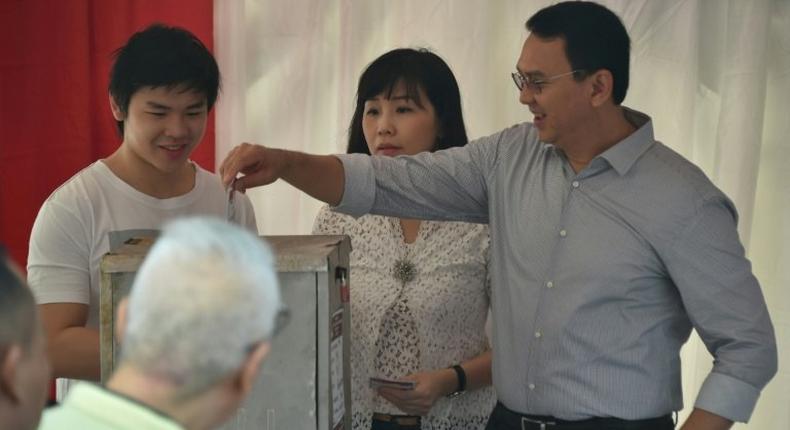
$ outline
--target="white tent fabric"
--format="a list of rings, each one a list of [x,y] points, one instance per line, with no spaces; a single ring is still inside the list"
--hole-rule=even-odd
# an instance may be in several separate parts
[[[787,0],[610,0],[601,2],[619,14],[632,37],[631,87],[624,104],[652,115],[658,139],[695,162],[735,201],[740,213],[739,230],[765,294],[776,328],[780,353],[779,373],[764,391],[750,423],[735,429],[790,430],[790,246],[790,191],[786,184],[790,163],[790,5]],[[510,77],[526,33],[524,21],[549,1],[523,0],[215,0],[215,43],[223,79],[223,91],[217,107],[217,162],[234,146],[244,141],[316,153],[343,153],[359,73],[375,57],[395,47],[429,47],[443,57],[454,71],[460,84],[469,137],[479,137],[531,118],[527,109],[517,102],[517,92]],[[308,234],[320,203],[282,183],[249,191],[262,234]],[[691,410],[698,389],[711,366],[711,357],[695,336],[683,350],[685,406],[681,419]]]

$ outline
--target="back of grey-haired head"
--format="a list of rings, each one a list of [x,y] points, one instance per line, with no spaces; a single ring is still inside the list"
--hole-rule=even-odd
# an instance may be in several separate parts
[[[141,266],[131,289],[126,329],[122,344],[122,363],[132,365],[152,376],[164,379],[180,387],[180,395],[189,396],[205,389],[240,367],[252,347],[270,338],[274,329],[276,314],[282,306],[272,252],[262,240],[240,227],[213,218],[187,218],[167,224]]]

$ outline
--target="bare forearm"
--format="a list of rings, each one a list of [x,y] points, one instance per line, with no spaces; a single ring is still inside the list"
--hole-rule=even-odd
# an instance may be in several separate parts
[[[276,150],[281,152],[285,162],[281,177],[285,181],[315,198],[333,206],[338,205],[342,198],[345,180],[343,166],[339,159],[333,156],[318,155],[282,150]]]
[[[720,416],[704,410],[695,408],[681,428],[681,430],[729,430],[734,422]]]
[[[390,388],[379,388],[379,394],[405,412],[418,415],[426,415],[431,409],[437,400],[453,393],[458,389],[459,380],[454,368],[444,368],[442,369],[408,375],[403,379],[415,381],[417,386],[412,390],[402,390]],[[491,378],[491,352],[487,351],[478,356],[461,364],[466,376],[466,390],[473,390],[490,384]]]
[[[49,339],[49,354],[53,370],[53,376],[96,381],[100,380],[100,366],[99,335],[98,330],[81,327],[69,327]]]
[[[489,350],[481,354],[476,357],[461,364],[465,371],[466,375],[466,390],[469,391],[485,387],[491,385],[492,381],[491,365],[492,363],[492,352]]]
[[[466,382],[465,391],[471,391],[491,385],[492,376],[491,375],[491,359],[492,355],[491,351],[486,351],[481,354],[471,359],[460,364],[464,371],[466,378]],[[458,387],[458,378],[456,372],[451,368],[439,370],[443,395],[448,395],[456,391]]]

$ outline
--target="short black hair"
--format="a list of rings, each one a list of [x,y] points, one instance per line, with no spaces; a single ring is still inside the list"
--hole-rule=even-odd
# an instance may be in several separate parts
[[[574,75],[576,79],[581,79],[598,70],[606,69],[613,75],[613,99],[616,105],[621,104],[626,95],[629,83],[630,39],[628,33],[619,17],[609,9],[597,3],[585,1],[566,1],[541,9],[526,22],[526,29],[541,38],[552,38],[559,37],[565,40],[566,55],[573,70],[582,70],[583,72]]]
[[[400,48],[388,52],[375,59],[364,71],[359,80],[356,98],[356,108],[349,126],[347,152],[370,154],[362,128],[365,102],[383,93],[389,98],[396,85],[401,82],[406,86],[407,96],[419,106],[423,108],[418,89],[422,89],[434,108],[439,124],[439,134],[432,151],[466,145],[468,141],[464,123],[458,84],[449,66],[437,55],[425,49]]]
[[[193,90],[206,96],[208,111],[213,107],[220,87],[220,75],[218,66],[214,57],[200,40],[186,29],[156,23],[132,35],[125,45],[114,51],[113,56],[115,60],[110,73],[109,91],[115,102],[123,112],[127,113],[132,95],[142,87],[170,87],[183,86],[185,90]],[[123,137],[123,121],[117,121],[118,130]]]
[[[37,314],[32,293],[22,278],[12,269],[4,248],[0,244],[0,363],[7,350],[11,345],[19,345],[26,349],[30,347],[37,328]]]

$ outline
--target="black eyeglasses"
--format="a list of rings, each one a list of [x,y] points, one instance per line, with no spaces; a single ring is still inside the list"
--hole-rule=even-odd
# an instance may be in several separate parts
[[[258,346],[264,342],[269,342],[280,333],[290,320],[290,311],[287,307],[283,306],[277,312],[274,322],[274,326],[271,335],[264,339],[255,342],[247,346],[246,349],[247,354],[252,353]]]
[[[274,327],[270,338],[273,338],[279,334],[287,324],[290,320],[290,310],[286,307],[282,306],[277,312],[274,323]]]
[[[543,86],[559,78],[575,74],[583,71],[582,69],[578,69],[572,71],[548,77],[534,78],[533,77],[524,75],[519,71],[511,73],[512,78],[519,91],[523,91],[525,87],[530,90],[533,94],[539,94],[542,92]]]

